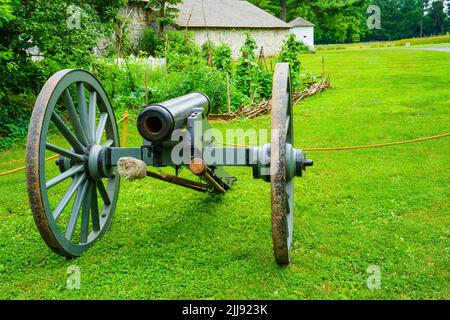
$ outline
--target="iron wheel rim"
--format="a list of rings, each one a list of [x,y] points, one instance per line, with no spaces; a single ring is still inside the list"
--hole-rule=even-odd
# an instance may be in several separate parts
[[[271,118],[271,155],[270,160],[271,196],[272,226],[272,233],[275,259],[278,264],[284,265],[290,263],[293,238],[293,217],[294,213],[293,200],[294,188],[293,179],[288,180],[287,175],[287,149],[293,145],[293,117],[291,87],[289,64],[285,63],[278,63],[275,68],[274,75]]]
[[[83,198],[77,202],[82,202],[85,197],[90,197],[90,206],[87,216],[89,229],[91,219],[94,219],[93,199],[94,192],[102,194],[103,207],[97,202],[97,211],[98,219],[95,228],[92,224],[92,231],[84,231],[80,238],[84,238],[84,234],[88,232],[86,239],[81,239],[78,243],[66,237],[68,231],[64,232],[58,224],[58,217],[53,216],[61,201],[53,210],[50,203],[47,187],[49,182],[45,172],[46,166],[45,153],[48,148],[48,138],[50,122],[55,123],[54,117],[56,104],[69,88],[74,85],[87,89],[93,100],[94,115],[99,110],[101,116],[107,120],[100,119],[97,127],[96,118],[94,118],[94,124],[87,127],[82,123],[83,130],[88,130],[94,128],[106,136],[110,146],[119,147],[119,138],[117,126],[113,110],[107,94],[97,78],[85,70],[69,69],[57,72],[46,82],[39,95],[34,108],[30,123],[27,146],[27,185],[30,204],[34,219],[38,229],[45,242],[54,252],[67,257],[75,257],[79,256],[92,246],[109,228],[115,211],[120,184],[120,179],[116,174],[106,180],[106,186],[100,187],[102,180],[96,181],[89,178],[85,167],[67,179],[72,179],[71,188],[76,179],[82,180],[76,190],[76,197],[74,192],[70,200],[75,197]],[[76,213],[75,225],[85,217],[85,204]],[[72,133],[87,149],[87,141],[82,141],[72,129]],[[82,157],[81,150],[66,150]],[[85,107],[91,111],[91,100],[88,107],[85,100]],[[57,132],[65,137],[58,126]],[[98,192],[102,188],[106,193],[106,197],[103,192]],[[81,111],[78,115],[81,124]],[[74,168],[82,165],[81,161]],[[105,129],[100,130],[101,124]],[[68,203],[63,209],[67,209]],[[71,210],[75,210],[73,205]]]

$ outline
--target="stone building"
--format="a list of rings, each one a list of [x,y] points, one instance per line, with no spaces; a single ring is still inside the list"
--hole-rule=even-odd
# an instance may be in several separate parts
[[[274,56],[279,52],[285,36],[289,34],[291,26],[285,22],[275,17],[263,10],[246,1],[236,0],[184,0],[184,2],[175,7],[179,10],[179,14],[172,28],[179,29],[187,29],[193,32],[197,43],[201,45],[208,41],[218,44],[225,43],[231,46],[234,57],[239,56],[239,50],[243,43],[245,38],[244,32],[250,31],[257,43],[259,47],[263,46],[266,56]],[[145,9],[146,0],[142,0],[141,4],[135,5],[131,5],[123,10],[123,15],[129,15],[131,21],[132,37],[136,38],[142,28],[147,27],[152,25],[156,27],[154,20],[149,9]]]

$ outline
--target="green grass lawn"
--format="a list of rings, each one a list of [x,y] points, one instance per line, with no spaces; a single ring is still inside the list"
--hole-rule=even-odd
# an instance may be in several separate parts
[[[289,267],[280,267],[275,264],[272,252],[269,185],[261,181],[253,181],[250,169],[229,170],[240,179],[232,191],[224,196],[203,195],[151,180],[128,183],[122,182],[119,202],[111,231],[89,251],[76,261],[57,256],[46,247],[34,225],[27,199],[24,172],[0,178],[0,299],[126,299],[416,299],[449,299],[450,139],[442,139],[421,143],[380,149],[309,154],[316,165],[295,183],[295,220],[293,260]],[[303,70],[320,73],[323,53],[334,89],[304,101],[295,108],[295,147],[329,147],[391,142],[450,132],[450,53],[394,48],[342,50],[303,56]],[[0,153],[0,172],[23,165],[25,154],[23,147]],[[217,124],[216,128],[268,128],[270,121],[269,116],[250,121],[243,120],[228,124]],[[372,265],[381,267],[381,289],[371,291],[366,287],[367,268]],[[81,271],[81,290],[66,289],[67,267],[77,265]],[[132,127],[128,139],[130,144],[139,145],[140,139]]]

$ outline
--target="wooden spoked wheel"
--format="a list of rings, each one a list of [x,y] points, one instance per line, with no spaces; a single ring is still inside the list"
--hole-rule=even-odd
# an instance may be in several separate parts
[[[276,65],[274,75],[271,120],[271,126],[272,130],[271,134],[270,161],[271,197],[272,225],[272,231],[275,259],[278,264],[289,264],[290,260],[290,251],[292,246],[293,232],[293,176],[288,175],[289,167],[289,163],[288,155],[290,155],[293,143],[293,114],[289,64],[281,63]]]
[[[119,137],[116,121],[108,96],[99,81],[89,72],[82,70],[62,70],[51,77],[42,89],[34,107],[29,129],[27,148],[27,184],[30,204],[34,219],[41,235],[49,247],[61,256],[72,257],[79,256],[107,231],[111,223],[118,197],[120,178],[112,171],[98,169],[98,164],[106,147],[119,147]],[[58,161],[46,161],[55,153],[59,155]]]

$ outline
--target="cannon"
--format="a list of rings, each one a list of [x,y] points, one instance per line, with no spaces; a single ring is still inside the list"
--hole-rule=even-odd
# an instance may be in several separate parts
[[[198,191],[223,194],[229,191],[237,180],[226,172],[226,167],[239,166],[252,168],[254,178],[271,183],[271,209],[274,256],[277,264],[289,264],[293,237],[293,198],[294,178],[299,177],[306,168],[314,164],[300,150],[293,147],[293,111],[289,65],[281,63],[275,66],[273,85],[271,120],[271,142],[260,147],[234,146],[219,144],[210,132],[208,117],[210,110],[210,102],[207,96],[201,93],[195,93],[145,107],[138,116],[137,128],[144,141],[140,147],[120,147],[118,126],[111,103],[104,88],[96,77],[87,71],[78,69],[70,69],[59,71],[48,80],[42,89],[35,104],[29,128],[27,147],[27,185],[31,209],[38,229],[46,244],[57,254],[71,258],[80,256],[105,234],[110,226],[115,212],[119,193],[121,175],[129,179],[149,177]],[[175,169],[175,175],[159,174],[148,171],[148,167],[160,168],[171,167]],[[179,168],[188,168],[195,179],[181,178],[178,174]],[[55,162],[46,161],[53,154],[58,155]]]

